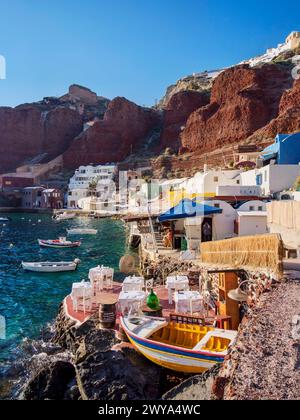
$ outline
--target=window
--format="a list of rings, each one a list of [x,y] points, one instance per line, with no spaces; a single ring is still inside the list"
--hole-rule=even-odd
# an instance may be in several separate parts
[[[261,184],[262,186],[263,181],[262,174],[258,174],[260,175],[257,175],[256,180],[256,185],[260,186]]]
[[[263,206],[258,206],[258,211],[263,211]]]
[[[255,210],[254,206],[249,206],[249,211],[254,211]]]
[[[213,180],[215,181],[213,182],[218,182],[219,181],[219,177],[217,176],[215,176]]]
[[[220,204],[218,203],[216,203],[215,202],[214,207],[219,209],[220,208]]]
[[[236,183],[238,185],[240,185],[240,180],[237,180]]]

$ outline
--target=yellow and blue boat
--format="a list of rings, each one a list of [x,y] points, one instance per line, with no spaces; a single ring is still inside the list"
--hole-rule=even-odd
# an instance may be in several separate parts
[[[193,373],[201,373],[212,368],[216,364],[223,362],[229,348],[236,339],[237,331],[223,330],[207,326],[172,323],[163,318],[141,317],[128,317],[120,318],[121,325],[131,343],[140,353],[153,362],[161,366],[178,372]]]

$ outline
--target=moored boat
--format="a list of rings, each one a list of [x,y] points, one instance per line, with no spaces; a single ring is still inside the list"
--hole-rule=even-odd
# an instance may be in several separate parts
[[[67,229],[67,234],[70,235],[95,235],[99,232],[97,231],[99,230],[93,229],[75,228],[73,229]]]
[[[2,222],[6,222],[11,221],[11,218],[9,217],[0,217],[0,224]]]
[[[56,213],[53,217],[54,220],[57,221],[61,221],[73,219],[77,216],[76,215],[75,213],[61,212],[63,213]]]
[[[222,363],[237,335],[237,331],[223,330],[208,326],[181,324],[167,321],[163,318],[139,317],[131,317],[121,317],[121,325],[128,338],[135,348],[147,358],[158,365],[178,372],[195,373],[200,373],[210,369],[216,364]]]
[[[77,259],[71,262],[23,262],[21,263],[24,270],[28,271],[39,272],[49,273],[54,272],[60,272],[75,271],[80,261]]]
[[[74,242],[66,240],[65,236],[60,238],[55,240],[44,240],[38,239],[38,242],[41,247],[61,248],[73,248],[78,247],[82,244],[81,243],[80,241],[76,241]]]

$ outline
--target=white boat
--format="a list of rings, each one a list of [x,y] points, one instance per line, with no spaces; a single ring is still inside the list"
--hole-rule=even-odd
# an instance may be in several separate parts
[[[82,244],[81,243],[80,241],[73,242],[71,241],[67,241],[65,237],[60,237],[59,239],[53,240],[44,240],[38,239],[38,242],[41,247],[60,248],[73,248],[78,247]]]
[[[63,213],[56,213],[53,217],[53,219],[57,221],[61,221],[73,219],[77,216],[76,215],[75,213],[61,212]]]
[[[11,218],[7,217],[0,217],[0,222],[7,222],[11,220]]]
[[[99,232],[97,231],[99,230],[93,229],[75,228],[73,229],[67,229],[67,234],[70,235],[95,235]]]
[[[39,272],[49,273],[54,272],[58,272],[75,271],[80,261],[77,259],[72,262],[23,262],[21,263],[24,270],[28,271]]]
[[[229,348],[235,340],[237,335],[237,331],[223,330],[208,326],[181,324],[170,322],[163,318],[139,317],[140,316],[132,317],[129,316],[120,318],[121,325],[130,341],[138,351],[151,361],[161,366],[175,371],[189,373],[201,373],[211,368],[216,364],[223,363]]]

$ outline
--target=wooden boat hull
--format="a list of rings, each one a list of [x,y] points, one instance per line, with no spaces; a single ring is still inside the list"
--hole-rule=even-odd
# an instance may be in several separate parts
[[[76,248],[80,246],[81,244],[81,242],[73,242],[69,244],[62,243],[56,242],[52,242],[40,240],[38,240],[39,244],[41,247],[58,248],[62,249],[67,248]]]
[[[147,339],[141,338],[129,330],[125,319],[121,317],[121,324],[128,338],[135,348],[143,355],[155,364],[174,371],[188,373],[201,373],[210,369],[216,364],[220,364],[224,362],[225,355],[190,350],[180,347],[172,346]]]
[[[37,263],[28,263],[22,262],[22,266],[24,270],[34,272],[52,273],[63,272],[75,271],[77,268],[77,264],[73,262],[74,263],[64,263],[66,264],[58,263],[48,263],[50,264],[44,263],[39,264]]]

